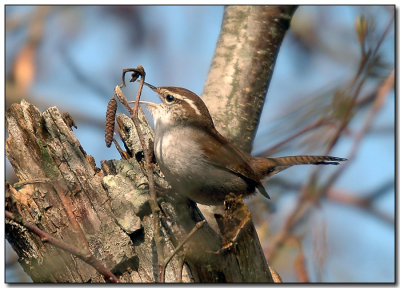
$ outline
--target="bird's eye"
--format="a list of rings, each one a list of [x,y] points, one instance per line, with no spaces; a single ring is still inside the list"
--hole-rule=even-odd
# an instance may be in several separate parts
[[[165,98],[168,103],[170,103],[174,101],[175,99],[175,97],[169,94],[165,97]]]

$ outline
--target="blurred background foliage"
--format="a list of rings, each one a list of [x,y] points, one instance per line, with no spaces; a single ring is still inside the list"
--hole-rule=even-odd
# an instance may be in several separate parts
[[[350,159],[345,164],[335,167],[295,167],[281,172],[266,184],[272,200],[268,201],[257,195],[248,200],[263,248],[269,262],[286,282],[308,281],[325,282],[393,282],[395,278],[395,190],[394,186],[395,152],[394,145],[395,99],[393,87],[394,71],[394,6],[301,6],[296,11],[278,57],[254,144],[253,155],[329,154]],[[116,85],[120,83],[122,69],[143,64],[147,73],[146,80],[156,86],[179,86],[187,88],[200,95],[210,66],[223,16],[223,6],[9,6],[5,6],[5,58],[6,108],[24,98],[42,110],[55,105],[63,112],[69,112],[79,127],[75,132],[86,152],[95,157],[97,165],[104,159],[121,158],[115,148],[106,149],[104,139],[104,123],[106,107]],[[6,282],[26,282],[31,280],[20,268],[15,254],[7,243],[6,248]],[[16,179],[6,159],[6,178],[13,183]],[[142,99],[156,102],[158,98],[146,89]],[[133,99],[136,85],[125,94]]]

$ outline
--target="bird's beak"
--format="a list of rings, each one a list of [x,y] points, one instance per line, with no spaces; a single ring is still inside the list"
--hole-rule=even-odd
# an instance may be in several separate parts
[[[148,107],[150,108],[154,108],[156,109],[158,105],[158,104],[152,102],[144,101],[140,100],[139,103],[140,104],[144,104]],[[137,101],[128,101],[128,103],[134,103]]]
[[[149,108],[150,112],[153,112],[153,108],[155,110],[160,107],[157,104],[150,102],[140,100],[139,104],[144,104]],[[157,89],[158,88],[148,83],[144,82],[143,82],[145,86],[149,87],[152,90],[158,94]],[[130,103],[135,103],[135,101],[127,101]],[[138,79],[137,82],[140,82]]]
[[[148,87],[152,90],[157,93],[157,87],[154,86],[148,83],[144,82],[144,85]]]
[[[143,104],[144,104],[149,107],[153,108],[157,108],[158,104],[151,102],[145,101],[141,101],[138,103]]]

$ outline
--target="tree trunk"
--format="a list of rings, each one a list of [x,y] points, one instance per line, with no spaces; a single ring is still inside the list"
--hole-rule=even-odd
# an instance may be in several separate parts
[[[209,74],[207,79],[202,97],[210,111],[218,130],[242,149],[250,152],[256,131],[274,66],[284,35],[289,27],[292,16],[296,8],[295,6],[228,6],[225,10],[221,31]]]
[[[117,115],[119,133],[124,143],[129,160],[102,161],[101,170],[95,167],[93,158],[86,154],[59,110],[53,106],[42,113],[26,101],[11,106],[6,115],[8,138],[6,142],[6,153],[20,182],[15,185],[6,184],[6,209],[14,214],[14,220],[6,219],[6,236],[19,256],[19,261],[35,282],[103,282],[107,281],[97,266],[86,263],[78,256],[47,243],[37,235],[26,230],[21,222],[33,224],[54,237],[91,254],[107,269],[117,276],[120,282],[158,282],[157,252],[154,243],[153,218],[148,199],[148,180],[142,170],[144,163],[143,152],[131,119],[125,115]],[[293,9],[279,6],[250,8],[245,6],[226,8],[223,27],[204,97],[213,116],[217,118],[217,128],[243,148],[249,150],[257,125],[262,103],[279,46],[287,27]],[[206,224],[192,235],[182,251],[173,257],[166,270],[166,282],[272,282],[272,276],[264,256],[247,208],[242,202],[232,199],[231,209],[217,213],[216,220],[218,227]],[[164,255],[169,256],[204,217],[194,203],[170,191],[156,163],[153,174],[158,188],[162,240]],[[245,79],[249,73],[251,80],[225,83],[227,71],[223,72],[224,78],[215,76],[220,67],[220,57],[227,58],[221,51],[227,48],[225,39],[233,30],[252,30],[236,36],[240,47],[231,57],[237,57],[236,62],[228,61],[223,66],[243,67],[230,76],[234,79]],[[153,134],[144,116],[140,114],[141,127],[147,139],[152,139]],[[243,140],[238,137],[238,131],[245,125],[251,125]],[[238,20],[232,29],[228,29],[233,18]],[[242,62],[243,53],[253,56]],[[212,105],[213,97],[223,105]],[[232,125],[228,125],[232,119],[239,119]],[[268,42],[272,45],[262,46],[261,42]],[[256,50],[249,52],[255,44]]]

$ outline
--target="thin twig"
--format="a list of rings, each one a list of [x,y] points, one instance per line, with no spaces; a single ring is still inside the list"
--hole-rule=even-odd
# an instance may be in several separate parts
[[[376,95],[375,100],[370,110],[365,119],[362,127],[357,134],[354,141],[350,152],[347,159],[353,159],[358,151],[361,141],[369,130],[378,111],[382,108],[384,101],[391,90],[394,86],[394,68],[391,73],[387,76],[380,86]],[[339,169],[327,180],[325,185],[323,191],[325,191],[332,186],[335,181],[339,178],[352,161],[348,161],[342,165],[344,166]]]
[[[34,184],[44,183],[48,183],[52,181],[54,181],[54,179],[46,178],[35,178],[37,179],[33,179],[21,181],[14,183],[13,186],[14,188],[18,189],[25,185]]]
[[[309,179],[308,184],[304,186],[294,209],[286,219],[284,224],[280,231],[269,244],[270,244],[267,253],[270,262],[275,255],[276,249],[281,246],[284,241],[290,236],[290,232],[293,226],[303,217],[310,206],[309,201],[305,201],[308,192],[313,183],[316,181],[319,170],[315,169]],[[394,84],[394,69],[391,74],[385,79],[379,89],[374,103],[371,108],[370,112],[366,117],[363,126],[357,135],[350,153],[347,158],[352,159],[357,151],[362,138],[368,130],[377,112],[382,107],[384,96],[385,98]],[[349,164],[348,163],[352,161],[348,161],[339,169],[327,180],[325,185],[320,189],[321,193],[317,197],[323,197],[328,190]],[[340,134],[341,134],[348,123],[349,120],[346,116],[344,121],[336,133],[337,133],[333,140],[335,143],[338,139]],[[361,87],[357,86],[356,93],[360,91]],[[328,153],[333,146],[332,142],[327,152]],[[353,100],[357,98],[354,95]],[[353,105],[355,104],[354,100]]]
[[[141,76],[140,82],[135,102],[134,110],[130,109],[130,116],[135,126],[141,145],[143,149],[144,156],[146,163],[145,168],[145,172],[147,176],[149,184],[149,191],[150,205],[152,212],[153,216],[154,234],[154,239],[156,246],[157,253],[158,271],[158,280],[159,282],[163,281],[162,272],[163,265],[164,259],[164,253],[162,245],[162,239],[160,233],[159,217],[159,213],[160,209],[157,202],[155,189],[154,187],[153,168],[151,158],[152,152],[151,154],[148,147],[146,144],[144,136],[140,126],[139,120],[137,116],[138,114],[139,103],[142,89],[144,84],[145,76],[145,72],[142,66],[138,66],[135,70],[135,68],[124,69],[122,76],[122,84],[119,86],[120,88],[125,86],[125,82],[124,77],[126,72],[134,72],[130,81],[136,81],[138,74]],[[125,96],[123,96],[125,102],[129,106],[126,100]]]
[[[118,142],[115,138],[113,138],[113,142],[117,149],[117,150],[122,158],[126,160],[128,160],[127,153],[127,152],[122,149]]]
[[[283,226],[277,234],[271,239],[269,243],[269,247],[266,253],[266,258],[271,262],[275,256],[278,248],[282,246],[285,241],[290,238],[291,234],[292,227],[304,216],[304,213],[311,205],[309,201],[306,201],[306,194],[303,189],[299,196],[298,200],[295,207],[291,213],[287,217],[284,222]]]
[[[377,209],[373,203],[376,199],[385,193],[391,190],[390,189],[394,187],[394,180],[390,180],[385,183],[373,191],[366,193],[366,196],[358,196],[353,193],[331,188],[326,192],[326,198],[332,201],[346,205],[355,206],[371,214],[381,220],[392,226],[394,223],[394,218],[381,210]]]
[[[373,56],[376,55],[376,54],[380,47],[386,37],[392,26],[394,20],[395,14],[395,12],[394,12],[386,27],[377,43],[377,44],[374,49],[372,53]]]
[[[115,94],[119,100],[126,108],[129,112],[131,116],[133,113],[133,111],[126,99],[126,98],[123,93],[121,89],[123,87],[124,87],[122,84],[116,86],[114,92],[115,90]]]
[[[371,214],[386,223],[393,227],[394,222],[394,218],[386,213],[384,213],[374,207],[367,197],[361,197],[353,195],[349,193],[345,193],[335,189],[329,189],[326,195],[327,199],[334,201],[341,204],[355,206]]]
[[[119,281],[117,277],[90,253],[89,254],[77,248],[76,249],[76,245],[72,246],[54,237],[40,229],[34,224],[27,223],[21,219],[16,220],[16,218],[10,211],[5,211],[5,216],[10,219],[19,224],[39,236],[42,240],[51,244],[57,247],[74,255],[85,262],[92,266],[108,280],[114,283],[118,283]]]
[[[267,255],[270,262],[274,256],[278,248],[290,237],[290,232],[295,224],[304,217],[305,213],[309,209],[310,205],[310,201],[306,201],[309,197],[309,192],[315,184],[317,180],[319,173],[320,169],[314,169],[308,180],[307,184],[303,188],[300,193],[295,206],[291,213],[287,216],[281,229],[276,235],[270,242],[269,248],[267,251]],[[331,150],[338,140],[347,126],[351,118],[351,113],[354,106],[356,102],[357,97],[365,81],[365,77],[363,77],[357,86],[353,95],[350,103],[339,127],[336,131],[335,134],[327,148],[324,154],[327,155]],[[319,197],[323,196],[320,193]],[[359,65],[363,65],[362,63]]]
[[[144,71],[143,67],[140,65],[136,68],[129,68],[123,69],[122,76],[122,85],[121,83],[120,88],[126,87],[125,78],[125,74],[129,72],[133,72],[132,77],[130,81],[131,82],[136,81],[137,78],[141,75],[143,75],[139,73],[144,72]],[[140,70],[140,71],[137,70],[141,69]]]
[[[30,180],[30,183],[36,182],[37,183],[50,183],[60,199],[67,214],[68,218],[76,233],[77,233],[81,243],[85,246],[85,250],[83,251],[73,248],[67,244],[49,235],[35,226],[28,223],[21,223],[26,227],[37,234],[43,239],[47,241],[60,248],[70,252],[78,257],[87,263],[92,266],[97,270],[109,280],[115,283],[118,283],[118,278],[98,261],[91,252],[89,244],[79,224],[76,219],[74,214],[72,210],[72,204],[66,196],[67,192],[66,190],[57,180],[50,182],[50,179],[42,178],[40,179]],[[14,218],[10,218],[14,220]]]
[[[350,116],[354,107],[356,103],[357,98],[361,89],[363,85],[366,80],[367,74],[363,77],[362,77],[351,100],[352,101],[344,119],[347,121],[343,121],[341,126],[338,130],[334,139],[329,147],[327,152],[329,152],[332,148],[338,139],[342,131],[347,125],[351,118]],[[357,77],[353,81],[355,84],[357,78],[361,77],[361,73],[360,71],[364,69],[368,58],[375,56],[390,29],[394,19],[394,15],[393,15],[377,43],[373,50],[368,52],[372,52],[372,54],[370,53],[362,59],[359,69],[355,77]],[[393,70],[391,74],[394,74],[394,70]],[[373,118],[376,115],[372,115]],[[345,163],[348,165],[349,162]],[[347,158],[350,159],[350,157]],[[379,90],[378,93],[379,95]]]
[[[173,252],[164,262],[162,272],[162,279],[164,283],[165,281],[165,271],[168,264],[175,254],[183,247],[185,243],[190,240],[190,239],[195,233],[197,231],[201,228],[202,228],[206,221],[207,220],[203,220],[201,221],[196,223],[196,224],[190,232],[190,233],[186,235],[186,236],[181,243],[177,246]]]
[[[342,134],[345,130],[349,123],[352,118],[353,109],[356,105],[356,101],[364,84],[366,80],[366,77],[363,77],[358,84],[355,91],[350,100],[352,101],[349,104],[346,108],[347,109],[344,116],[343,117],[338,129],[336,131],[325,152],[325,156],[326,154],[327,156],[337,142]]]
[[[182,283],[183,274],[184,258],[182,255],[180,258],[179,256],[177,267],[178,265],[177,277],[177,281],[178,283]]]
[[[263,151],[259,153],[258,154],[257,156],[261,157],[270,155],[276,152],[276,150],[280,148],[285,144],[302,135],[307,132],[312,130],[324,124],[325,120],[324,118],[321,118],[316,121],[310,125],[295,133],[291,135],[279,142]]]
[[[294,242],[295,240],[296,245],[298,248],[298,254],[295,260],[294,266],[295,266],[296,275],[298,279],[299,282],[307,283],[309,280],[308,272],[306,266],[306,260],[301,242],[301,238],[300,240],[299,237],[293,237]]]
[[[135,100],[135,104],[133,110],[133,117],[137,118],[138,113],[139,105],[141,94],[143,88],[145,76],[145,72],[143,67],[142,66],[138,66],[138,70],[137,72],[141,74],[140,82],[139,85],[136,98]],[[132,82],[132,79],[131,80]]]
[[[387,35],[391,28],[393,23],[395,14],[394,13],[392,17],[389,21],[386,27],[381,36],[377,42],[376,46],[372,49],[373,48],[369,48],[368,52],[364,55],[362,56],[360,64],[357,72],[353,80],[353,83],[355,83],[356,79],[360,77],[361,74],[365,69],[369,59],[372,57],[376,56],[377,53]]]

